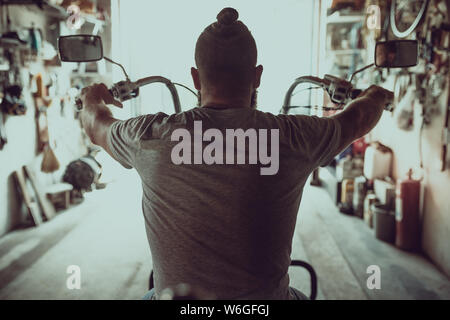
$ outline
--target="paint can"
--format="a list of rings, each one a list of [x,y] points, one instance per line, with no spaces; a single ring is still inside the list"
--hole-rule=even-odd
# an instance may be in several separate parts
[[[396,229],[396,225],[395,214],[389,207],[383,204],[375,203],[372,206],[375,235],[377,239],[387,242],[391,243],[395,242]]]
[[[366,179],[364,176],[360,176],[356,178],[355,178],[354,182],[353,203],[353,209],[354,215],[363,218],[364,207],[364,203],[366,192]]]

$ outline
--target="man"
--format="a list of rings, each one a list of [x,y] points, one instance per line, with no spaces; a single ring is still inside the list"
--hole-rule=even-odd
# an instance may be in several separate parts
[[[211,293],[218,299],[302,299],[302,294],[289,288],[289,270],[292,239],[303,188],[308,176],[316,167],[328,164],[336,155],[353,141],[369,132],[379,120],[384,106],[392,100],[392,93],[381,88],[372,86],[338,115],[330,118],[322,118],[297,115],[275,115],[255,110],[256,90],[259,86],[263,67],[257,64],[257,53],[255,41],[246,26],[238,20],[238,12],[228,7],[217,15],[218,21],[207,27],[198,39],[195,52],[196,68],[191,69],[194,84],[200,95],[200,107],[178,114],[169,116],[162,113],[142,116],[124,121],[114,119],[105,104],[122,105],[113,99],[104,85],[95,85],[83,90],[84,110],[81,117],[84,128],[94,143],[101,146],[126,168],[135,168],[141,177],[143,188],[143,209],[153,261],[155,284],[154,299],[158,297],[164,288],[186,283]],[[269,142],[278,148],[279,164],[275,174],[261,174],[261,166],[252,164],[199,164],[173,163],[172,152],[179,142],[171,137],[176,129],[185,129],[194,137],[194,122],[201,122],[203,130],[216,129],[225,134],[227,129],[277,130],[279,137]]]

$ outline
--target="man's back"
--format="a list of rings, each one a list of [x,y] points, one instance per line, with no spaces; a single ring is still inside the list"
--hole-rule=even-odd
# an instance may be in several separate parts
[[[300,116],[276,116],[248,108],[226,108],[202,107],[176,115],[168,116],[164,114],[149,115],[114,123],[108,136],[108,145],[115,158],[126,167],[135,167],[141,177],[143,186],[143,208],[154,267],[156,292],[179,283],[187,283],[211,292],[220,299],[289,299],[287,270],[290,263],[291,244],[304,183],[313,169],[330,161],[338,151],[340,132],[339,124],[335,119]],[[264,175],[260,169],[274,164],[251,164],[249,150],[255,151],[248,142],[244,150],[236,142],[233,148],[227,148],[226,129],[256,130],[258,142],[257,155],[261,156],[261,144],[267,136],[267,156],[279,160],[276,170]],[[206,139],[201,135],[209,129],[216,129],[223,134],[223,163],[206,164],[205,155],[207,146],[214,142],[221,144],[215,138]],[[172,141],[175,129],[186,129],[192,139],[191,154],[173,153],[179,141]],[[244,164],[226,164],[230,150],[235,161],[243,151],[246,155]],[[174,155],[191,161],[179,164],[178,158],[174,160]],[[273,130],[278,130],[279,141],[274,140]],[[270,147],[277,142],[280,149]],[[201,145],[195,145],[194,141],[202,141]],[[217,156],[217,150],[209,155]]]

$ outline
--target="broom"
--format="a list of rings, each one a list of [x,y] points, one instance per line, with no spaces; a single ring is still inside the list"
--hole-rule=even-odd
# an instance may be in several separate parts
[[[46,143],[44,151],[43,158],[41,165],[41,171],[45,173],[50,173],[54,172],[58,170],[60,166],[59,162],[49,144],[47,143]]]

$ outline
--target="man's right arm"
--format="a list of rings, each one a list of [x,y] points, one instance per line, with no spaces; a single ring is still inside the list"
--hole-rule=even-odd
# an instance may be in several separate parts
[[[339,148],[341,150],[357,139],[363,136],[373,129],[381,117],[384,108],[387,104],[392,103],[394,97],[392,92],[389,91],[378,86],[372,86],[362,93],[358,98],[354,100],[340,113],[332,117],[338,120],[341,126],[341,142]]]

